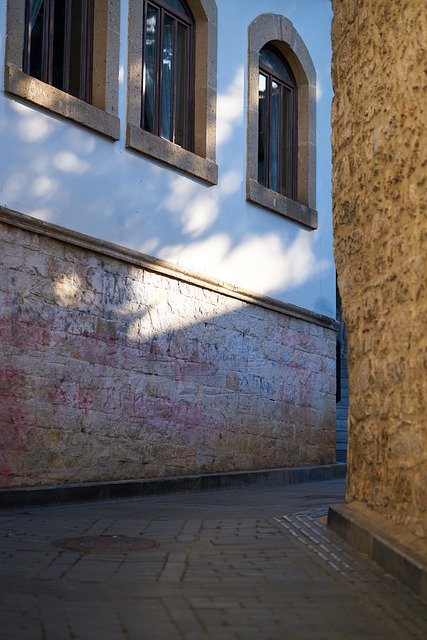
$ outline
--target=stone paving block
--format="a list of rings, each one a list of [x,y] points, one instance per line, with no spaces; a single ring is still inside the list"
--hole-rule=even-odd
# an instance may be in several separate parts
[[[85,555],[65,573],[68,581],[69,580],[80,582],[92,582],[96,583],[103,582],[109,579],[113,572],[115,566],[110,563],[105,563],[101,558],[97,560],[89,560]]]
[[[334,495],[334,503],[342,486],[333,481],[318,485],[234,491],[227,495],[211,492],[208,497],[197,495],[168,496],[110,503],[39,508],[25,513],[15,511],[7,513],[7,533],[21,534],[17,545],[15,535],[0,538],[5,554],[0,557],[0,581],[8,588],[0,590],[0,613],[6,640],[45,639],[41,624],[54,626],[56,618],[63,637],[67,638],[66,624],[70,624],[70,637],[85,640],[237,640],[245,637],[254,640],[319,640],[355,640],[420,640],[427,636],[427,609],[422,601],[317,522],[320,507],[318,500],[305,499],[305,495]],[[138,531],[159,543],[158,547],[142,552],[83,554],[57,550],[51,545],[59,539],[87,535],[87,531],[107,531],[103,528],[108,523],[108,535],[138,535]],[[49,603],[64,602],[64,619],[60,607],[48,607]],[[313,517],[306,514],[312,504]],[[325,501],[322,514],[328,509]]]
[[[199,634],[203,637],[206,633],[206,627],[201,619],[195,614],[195,610],[189,607],[186,599],[166,596],[162,598],[162,602],[170,617],[174,622],[178,629],[184,637],[188,634],[195,635]]]
[[[72,637],[84,640],[91,638],[101,638],[105,637],[116,638],[125,637],[124,631],[113,609],[109,607],[96,606],[95,603],[78,601],[65,600],[64,603],[65,614],[70,627]]]
[[[43,631],[47,640],[71,640],[70,629],[66,617],[64,607],[61,599],[56,596],[42,594],[38,598],[38,605],[43,627]]]
[[[170,619],[160,600],[148,599],[132,599],[126,600],[122,599],[115,603],[116,610],[128,637],[132,640],[140,640],[144,638],[155,640],[161,640],[165,638],[173,640],[182,638],[179,632]]]

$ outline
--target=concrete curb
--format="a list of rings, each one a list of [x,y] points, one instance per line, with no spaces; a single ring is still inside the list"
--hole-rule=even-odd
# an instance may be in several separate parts
[[[425,542],[406,532],[402,532],[402,528],[360,503],[351,503],[346,505],[334,505],[329,508],[327,524],[335,533],[366,554],[386,571],[402,582],[427,601],[427,560]]]
[[[346,465],[339,463],[327,465],[248,471],[151,479],[144,479],[90,483],[29,487],[0,490],[0,508],[39,506],[43,505],[105,500],[177,493],[264,486],[269,486],[326,480],[344,477],[346,473]]]

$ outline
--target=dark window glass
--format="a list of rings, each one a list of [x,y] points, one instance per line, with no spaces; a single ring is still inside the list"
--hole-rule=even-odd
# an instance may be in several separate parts
[[[83,79],[81,77],[82,71],[81,67],[82,63],[82,54],[84,54],[83,31],[83,9],[82,4],[83,0],[72,0],[71,21],[70,37],[69,74],[69,92],[74,95],[78,95],[79,88]]]
[[[283,91],[283,139],[282,147],[284,172],[284,181],[285,193],[292,193],[295,187],[294,172],[296,172],[296,141],[295,137],[296,133],[295,109],[293,103],[295,99],[295,94],[291,91],[285,88]]]
[[[261,184],[265,184],[266,178],[265,170],[266,150],[266,133],[265,129],[266,121],[266,113],[268,109],[267,80],[266,76],[260,73],[259,76],[259,126],[258,149],[258,180]]]
[[[26,34],[23,61],[23,68],[25,72],[87,102],[91,102],[93,26],[93,0],[26,0]]]
[[[66,3],[56,1],[54,8],[53,50],[52,53],[52,73],[51,84],[59,89],[63,90],[64,86],[65,40],[66,12]]]
[[[179,0],[163,0],[166,5],[177,13],[180,13],[186,16],[191,19],[191,15],[184,3]]]
[[[33,52],[33,54],[27,65],[27,72],[34,77],[41,78],[42,72],[42,57],[44,34],[45,10],[43,0],[38,2],[34,2],[31,7],[27,7],[27,14],[31,11],[31,29],[27,27],[26,34],[28,42],[28,46]]]
[[[271,104],[270,108],[271,112],[270,129],[271,148],[270,159],[270,187],[276,191],[281,191],[280,160],[280,150],[282,142],[281,135],[282,134],[281,127],[281,88],[279,84],[273,80],[271,82]]]
[[[296,136],[297,132],[296,99],[297,88],[292,72],[279,53],[267,45],[260,51],[259,96],[259,128],[258,151],[258,181],[265,186],[291,198],[296,198]]]
[[[189,66],[187,57],[188,45],[188,29],[183,25],[178,22],[177,31],[177,52],[176,57],[177,75],[176,89],[175,134],[175,143],[181,146],[185,146],[186,116],[186,110],[188,106],[186,103],[186,88],[188,84],[188,76]]]
[[[193,75],[193,21],[185,4],[179,0],[158,0],[158,2],[144,2],[144,36],[143,50],[144,60],[143,73],[141,126],[146,130],[191,150],[193,143],[193,128],[194,116],[192,108],[194,86]]]
[[[159,10],[149,4],[147,11],[145,29],[144,66],[144,105],[143,109],[144,113],[144,119],[142,127],[153,134],[156,129],[155,111],[156,95],[156,70],[157,50],[158,18]]]
[[[260,66],[268,70],[277,77],[279,77],[286,81],[290,84],[294,83],[293,77],[280,57],[272,49],[268,47],[264,47],[260,53]]]
[[[162,80],[161,87],[162,104],[161,111],[161,119],[162,125],[161,132],[161,136],[171,141],[173,136],[172,119],[173,83],[174,80],[172,67],[174,63],[174,19],[170,16],[166,14],[164,18],[163,31],[162,62],[161,76]]]

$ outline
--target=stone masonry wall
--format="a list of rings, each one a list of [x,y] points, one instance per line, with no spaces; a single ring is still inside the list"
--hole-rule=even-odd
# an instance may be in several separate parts
[[[426,535],[427,479],[426,384],[427,253],[426,180],[426,62],[427,16],[425,0],[334,0],[333,47],[333,77],[335,96],[333,109],[334,199],[335,253],[344,313],[349,339],[350,417],[349,428],[349,461],[347,499],[362,501],[380,513],[420,536]]]
[[[335,334],[332,330],[167,277],[9,225],[0,225],[0,485],[12,486],[149,477],[327,463],[334,462],[335,430]]]

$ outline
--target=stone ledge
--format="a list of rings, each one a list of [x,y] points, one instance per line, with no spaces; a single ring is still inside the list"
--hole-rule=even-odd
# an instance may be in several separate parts
[[[161,137],[152,134],[128,122],[127,125],[126,144],[127,148],[137,151],[145,155],[182,172],[200,180],[210,186],[218,184],[218,167],[214,161],[208,158],[204,158],[177,145]]]
[[[427,553],[426,542],[407,532],[403,531],[395,524],[367,507],[362,503],[355,502],[345,505],[334,505],[329,508],[328,517],[328,526],[338,535],[347,541],[380,565],[386,571],[405,584],[423,598],[427,600]]]
[[[27,100],[57,115],[62,116],[97,133],[101,134],[114,141],[119,139],[120,133],[120,121],[117,116],[83,101],[35,78],[24,73],[13,65],[7,64],[5,72],[5,91],[11,94]]]
[[[253,203],[268,209],[289,219],[299,223],[311,230],[316,230],[318,227],[318,213],[313,209],[272,190],[260,184],[256,180],[247,179],[247,200]]]
[[[277,300],[207,276],[190,272],[174,264],[139,252],[134,250],[59,226],[19,212],[14,211],[0,205],[0,222],[34,233],[43,235],[58,241],[69,244],[134,265],[143,269],[193,285],[251,304],[317,325],[336,332],[339,326],[335,319],[295,305]]]
[[[147,479],[138,479],[118,481],[45,486],[4,489],[0,489],[0,508],[23,507],[116,499],[121,498],[130,498],[165,494],[241,488],[260,486],[270,486],[327,480],[344,477],[346,473],[346,465],[340,464],[301,467],[289,467],[285,468],[174,477]]]

